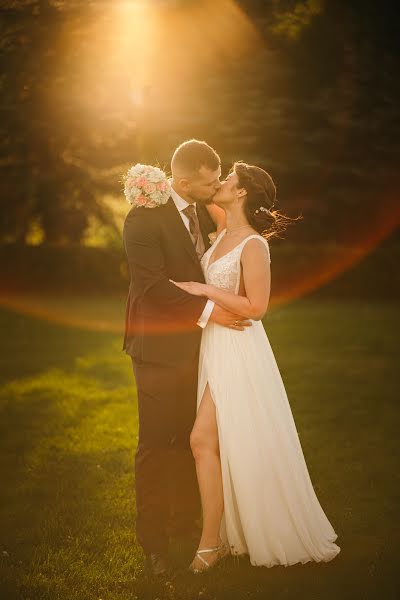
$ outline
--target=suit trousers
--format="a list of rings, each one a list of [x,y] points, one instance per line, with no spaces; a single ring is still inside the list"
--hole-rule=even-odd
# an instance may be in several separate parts
[[[196,521],[200,516],[201,506],[194,459],[190,447],[190,435],[196,416],[198,361],[182,362],[175,367],[144,363],[132,358],[133,368],[138,392],[139,437],[135,460],[136,514],[136,537],[146,554],[153,552],[167,553],[169,536],[183,535],[196,527]]]

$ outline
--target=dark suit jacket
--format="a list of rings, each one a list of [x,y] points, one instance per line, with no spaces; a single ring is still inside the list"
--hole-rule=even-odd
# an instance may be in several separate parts
[[[139,363],[148,363],[174,366],[187,360],[198,360],[198,353],[202,329],[196,324],[207,302],[206,298],[191,295],[173,285],[168,279],[179,281],[195,281],[204,282],[204,276],[192,240],[172,199],[163,206],[151,209],[145,208],[134,208],[129,211],[124,224],[123,235],[124,245],[129,265],[131,279],[126,308],[125,335],[123,349]],[[216,228],[205,207],[197,205],[197,212],[206,250],[211,246],[207,235]]]

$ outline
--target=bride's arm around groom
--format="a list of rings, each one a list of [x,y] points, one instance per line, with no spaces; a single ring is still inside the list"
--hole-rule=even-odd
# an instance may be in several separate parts
[[[241,261],[243,281],[244,295],[237,295],[232,292],[221,289],[212,285],[195,282],[174,282],[176,286],[194,296],[202,296],[214,301],[227,310],[234,312],[245,318],[255,320],[261,320],[267,311],[270,296],[271,278],[269,252],[267,245],[260,239],[253,238],[246,243],[241,254]]]

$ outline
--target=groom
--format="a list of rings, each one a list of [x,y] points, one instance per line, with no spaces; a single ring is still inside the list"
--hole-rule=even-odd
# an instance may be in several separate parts
[[[190,140],[182,144],[176,149],[172,159],[172,183],[171,196],[166,204],[156,208],[134,208],[128,213],[124,226],[123,237],[131,278],[126,310],[125,336],[123,349],[131,356],[138,394],[139,437],[135,460],[136,494],[136,533],[153,574],[164,574],[168,568],[168,537],[200,537],[195,524],[200,512],[199,495],[194,462],[190,448],[190,433],[196,417],[197,377],[201,332],[209,320],[224,326],[237,328],[237,320],[243,326],[241,317],[225,310],[205,298],[189,295],[168,280],[205,282],[199,260],[209,247],[208,233],[216,229],[204,205],[209,204],[220,186],[221,164],[218,154],[205,142]]]

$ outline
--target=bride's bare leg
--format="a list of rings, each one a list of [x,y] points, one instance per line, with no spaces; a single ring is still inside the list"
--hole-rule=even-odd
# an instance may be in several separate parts
[[[203,529],[198,549],[203,549],[218,546],[220,541],[219,533],[223,511],[223,498],[222,479],[215,405],[212,399],[208,383],[207,384],[197,415],[190,439],[191,446],[196,465],[196,469],[202,505],[203,519]],[[214,558],[214,554],[204,555],[207,562],[212,563]],[[199,559],[195,558],[192,564],[196,567]]]

